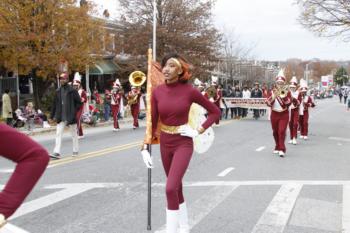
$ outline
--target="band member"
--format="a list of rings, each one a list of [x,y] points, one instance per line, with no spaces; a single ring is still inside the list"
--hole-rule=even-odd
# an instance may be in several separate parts
[[[15,170],[3,189],[0,193],[0,232],[2,228],[6,232],[6,221],[20,206],[27,196],[31,191],[47,167],[49,160],[48,152],[41,146],[28,137],[14,129],[4,124],[0,123],[0,155],[5,158],[17,163]]]
[[[286,81],[283,70],[280,71],[275,80],[275,88],[271,92],[269,96],[266,101],[267,105],[271,107],[271,124],[273,132],[275,143],[275,148],[273,152],[275,154],[279,154],[280,157],[284,157],[286,152],[285,142],[286,132],[289,120],[289,111],[288,109],[291,103],[291,93],[285,87],[285,81]]]
[[[129,101],[129,103],[131,99],[132,101],[130,105],[131,112],[133,119],[133,129],[135,129],[139,127],[138,118],[140,111],[140,100],[142,95],[141,90],[141,88],[139,87],[132,86],[127,98]]]
[[[113,119],[114,123],[113,127],[113,131],[119,131],[118,114],[120,110],[120,105],[122,96],[120,93],[120,87],[121,85],[119,79],[117,79],[113,84],[113,88],[111,94],[111,106]]]
[[[299,107],[302,100],[302,97],[300,93],[297,89],[298,82],[295,76],[293,76],[289,86],[291,92],[292,102],[291,106],[290,107],[291,111],[290,116],[289,126],[290,132],[290,139],[289,143],[295,145],[297,144],[297,139],[296,141],[298,128],[299,120]]]
[[[187,83],[191,76],[188,70],[189,65],[183,58],[176,54],[169,54],[163,58],[161,65],[165,80],[165,84],[160,85],[153,91],[151,101],[152,123],[152,129],[153,133],[156,131],[159,118],[161,123],[160,128],[160,148],[162,161],[167,178],[166,185],[167,208],[166,213],[166,233],[173,233],[182,232],[188,233],[189,229],[186,204],[185,203],[182,188],[182,179],[186,171],[192,156],[193,150],[193,138],[202,133],[216,121],[220,118],[220,113],[219,108],[212,103],[197,90]],[[189,111],[192,103],[197,103],[206,109],[208,113],[208,117],[201,127],[194,129],[187,124],[189,119]],[[146,144],[141,152],[146,166],[151,168],[153,164]]]
[[[212,79],[212,86],[214,86],[216,90],[216,94],[214,98],[214,103],[218,108],[221,111],[222,111],[220,105],[222,98],[222,90],[223,89],[219,88],[217,80],[218,78],[215,76],[213,76]],[[219,125],[219,122],[221,117],[214,123],[217,125]],[[220,116],[223,114],[221,112],[221,115]]]
[[[315,107],[315,105],[313,99],[309,96],[307,95],[307,91],[308,89],[307,84],[305,80],[301,79],[300,82],[300,83],[301,103],[299,109],[299,116],[300,132],[301,136],[299,137],[307,141],[308,137],[308,131],[309,109],[311,107]]]
[[[77,121],[78,134],[78,138],[84,138],[81,119],[83,112],[84,114],[85,106],[88,100],[86,91],[82,88],[81,83],[81,77],[79,73],[80,72],[76,72],[74,76],[73,85],[74,88],[79,91],[78,92],[82,103],[82,105],[79,109],[76,115]]]

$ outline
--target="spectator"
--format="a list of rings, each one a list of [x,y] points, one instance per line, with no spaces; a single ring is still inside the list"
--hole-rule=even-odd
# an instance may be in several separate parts
[[[6,119],[6,124],[10,126],[12,126],[12,122],[13,116],[12,112],[11,99],[9,94],[10,90],[9,89],[5,89],[4,93],[2,97],[2,104],[3,102],[2,109],[2,118]]]
[[[67,73],[62,73],[60,76],[60,81],[61,87],[56,90],[53,104],[52,109],[51,118],[55,119],[57,123],[55,148],[51,157],[58,159],[60,158],[61,145],[64,128],[68,125],[70,127],[72,136],[73,144],[73,156],[77,156],[79,148],[78,143],[78,131],[77,126],[76,115],[78,111],[82,104],[78,91],[68,84],[69,78]]]
[[[26,119],[26,126],[28,131],[32,131],[35,127],[34,122],[36,114],[34,107],[32,102],[28,102],[24,112],[24,115]]]
[[[111,110],[111,94],[110,90],[106,89],[105,92],[104,99],[103,103],[104,101],[104,119],[105,121],[109,121]]]
[[[242,94],[242,98],[250,98],[251,94],[251,93],[248,88],[247,86],[244,86]],[[242,108],[242,117],[244,118],[246,117],[248,113],[248,109],[246,108]]]

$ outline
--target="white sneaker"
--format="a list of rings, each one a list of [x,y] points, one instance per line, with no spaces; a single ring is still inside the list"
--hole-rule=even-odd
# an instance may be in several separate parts
[[[291,140],[287,143],[292,144],[293,142],[293,140]]]
[[[282,151],[279,151],[279,155],[280,157],[284,157],[285,155],[286,154]]]
[[[280,152],[278,150],[274,150],[273,153],[274,154],[278,154]]]
[[[83,135],[82,136],[78,136],[78,139],[82,139],[86,137]]]
[[[304,140],[308,140],[308,137],[306,136],[304,136]]]
[[[118,132],[120,130],[117,128],[113,128],[114,133],[115,132]]]
[[[298,144],[297,143],[296,138],[293,138],[292,143],[294,145]]]
[[[304,139],[304,136],[302,135],[299,137],[302,139]]]

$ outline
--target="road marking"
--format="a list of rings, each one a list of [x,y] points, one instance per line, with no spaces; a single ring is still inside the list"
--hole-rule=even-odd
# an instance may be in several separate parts
[[[337,143],[338,146],[342,146],[342,143]]]
[[[256,151],[259,152],[265,149],[265,146],[262,146],[258,148],[257,147]]]
[[[140,142],[137,142],[121,145],[97,151],[82,154],[76,157],[71,157],[73,156],[63,158],[58,160],[54,160],[50,161],[48,168],[56,167],[57,166],[67,164],[73,162],[84,160],[90,158],[97,157],[115,152],[133,148],[136,147],[141,146],[142,141],[138,141]]]
[[[122,185],[121,183],[76,183],[72,184],[63,184],[53,185],[45,187],[47,189],[64,189],[34,200],[33,200],[23,204],[15,213],[15,214],[10,217],[10,219],[14,219],[38,210],[49,206],[59,202],[77,195],[95,188],[109,188],[118,187]]]
[[[0,233],[29,233],[29,232],[22,229],[12,224],[8,223],[5,226],[0,229]]]
[[[217,176],[222,177],[224,177],[233,170],[235,169],[232,167],[230,167],[226,169],[217,175]]]
[[[330,137],[327,139],[339,141],[350,142],[350,138],[336,137]]]
[[[12,173],[14,170],[14,168],[8,168],[4,169],[0,169],[0,173]]]
[[[343,197],[342,214],[342,233],[350,233],[350,185],[344,185],[343,188]]]
[[[303,186],[299,184],[289,184],[287,185],[283,185],[273,199],[253,229],[251,233],[282,233],[287,223],[294,206],[297,198]]]
[[[189,207],[188,213],[189,217],[189,221],[190,229],[191,229],[201,221],[214,209],[228,197],[237,187],[238,186],[232,186],[228,187],[215,187],[208,191],[198,199],[191,205]],[[164,225],[158,229],[155,233],[165,233],[165,225]]]
[[[195,182],[186,182],[185,181],[184,186],[189,187],[200,187],[221,186],[250,186],[271,185],[286,185],[290,184],[309,185],[350,185],[350,180],[324,180],[326,181],[312,180],[267,180],[257,181],[251,180],[253,181],[217,181]],[[164,186],[164,184],[162,183],[154,183],[153,186]]]

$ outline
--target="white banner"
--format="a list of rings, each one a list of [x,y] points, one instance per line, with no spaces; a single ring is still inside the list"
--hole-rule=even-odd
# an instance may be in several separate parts
[[[267,109],[271,108],[267,106],[266,103],[266,98],[226,98],[226,96],[223,100],[227,108],[232,108],[239,107],[243,108],[262,109]]]

